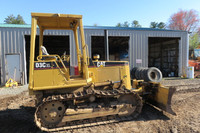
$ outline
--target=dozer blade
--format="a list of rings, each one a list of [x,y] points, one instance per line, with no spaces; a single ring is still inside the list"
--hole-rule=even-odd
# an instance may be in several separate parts
[[[152,95],[150,97],[147,102],[167,112],[171,114],[176,115],[176,113],[172,110],[171,105],[171,103],[172,97],[176,89],[172,87],[169,87],[159,86],[156,92]]]

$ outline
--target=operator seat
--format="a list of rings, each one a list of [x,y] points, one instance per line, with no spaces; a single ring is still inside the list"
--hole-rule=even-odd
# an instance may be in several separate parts
[[[51,56],[47,57],[42,57],[42,60],[57,60],[57,57],[55,56]],[[39,47],[41,48],[42,54],[43,55],[49,55],[49,54],[44,46]]]
[[[42,54],[43,55],[49,55],[45,47],[43,46],[41,46]]]

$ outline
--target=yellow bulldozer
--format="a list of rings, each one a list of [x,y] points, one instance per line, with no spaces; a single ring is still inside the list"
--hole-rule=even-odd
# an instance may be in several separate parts
[[[171,99],[175,90],[172,88],[168,88],[161,85],[157,80],[153,81],[159,75],[154,71],[149,71],[149,69],[142,69],[141,71],[131,71],[133,76],[135,72],[137,78],[139,74],[140,79],[135,78],[131,79],[131,74],[128,61],[99,61],[99,56],[95,55],[93,60],[89,56],[87,43],[86,45],[82,20],[82,15],[57,14],[45,13],[32,13],[32,22],[30,48],[29,88],[29,95],[35,95],[36,101],[35,123],[42,131],[52,131],[65,130],[84,127],[123,121],[135,119],[142,111],[143,102],[148,103],[168,112],[174,114],[171,108]],[[45,30],[69,30],[73,31],[76,48],[78,69],[79,75],[70,75],[70,56],[65,54],[61,55],[51,54],[47,52],[48,44],[45,45],[47,49],[43,46],[43,34]],[[39,55],[35,55],[37,27],[38,25],[40,33],[39,36]],[[152,77],[148,80],[142,79],[144,73]]]

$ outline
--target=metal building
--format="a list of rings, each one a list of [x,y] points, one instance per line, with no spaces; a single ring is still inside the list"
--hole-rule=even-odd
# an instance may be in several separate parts
[[[130,67],[137,67],[141,66],[146,67],[150,67],[154,66],[159,68],[163,72],[164,77],[172,76],[182,76],[186,74],[186,69],[188,65],[189,41],[189,37],[188,32],[184,31],[168,30],[157,29],[143,28],[135,28],[113,27],[98,27],[85,26],[85,36],[86,44],[88,44],[90,58],[94,54],[100,54],[102,60],[108,59],[111,60],[128,60],[130,63]],[[13,78],[22,84],[27,84],[27,79],[28,69],[29,60],[31,25],[2,24],[0,24],[0,54],[1,84],[5,84],[9,77]],[[62,30],[48,30],[44,32],[44,45],[48,45],[49,53],[52,53],[55,49],[59,50],[66,49],[65,53],[70,54],[70,60],[71,66],[77,66],[75,44],[73,39],[73,35],[72,31]],[[38,39],[38,35],[36,39],[36,43]],[[61,47],[63,46],[63,42],[65,45],[65,47]],[[36,54],[38,49],[36,48]]]

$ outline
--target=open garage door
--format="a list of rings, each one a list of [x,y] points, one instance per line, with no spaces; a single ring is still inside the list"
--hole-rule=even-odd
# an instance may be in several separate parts
[[[149,37],[148,40],[149,51],[148,56],[148,66],[151,67],[156,67],[160,69],[164,77],[178,77],[179,63],[178,64],[179,58],[179,42],[180,38],[176,38],[160,37]]]
[[[129,59],[129,37],[127,36],[109,36],[108,39],[108,52],[106,50],[105,45],[104,36],[93,36],[91,37],[92,51],[92,58],[94,54],[99,54],[100,56],[100,60],[106,60],[105,55],[106,53],[109,53],[108,58],[109,56],[109,60],[114,61],[128,61]]]

